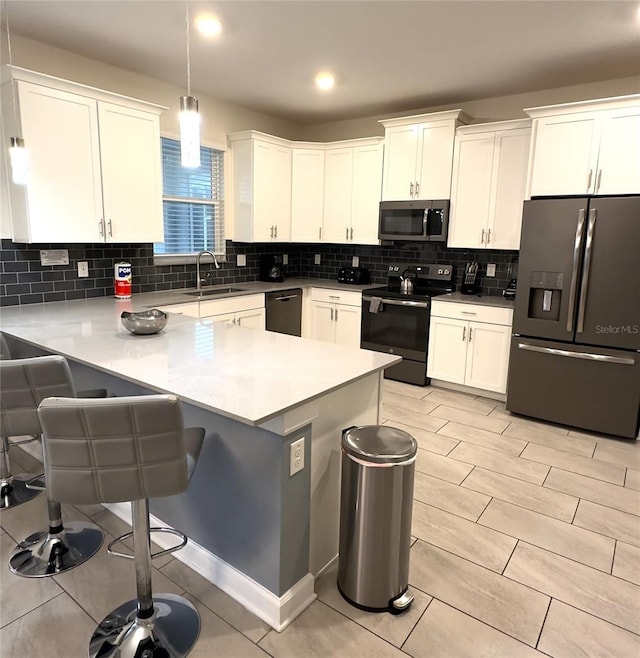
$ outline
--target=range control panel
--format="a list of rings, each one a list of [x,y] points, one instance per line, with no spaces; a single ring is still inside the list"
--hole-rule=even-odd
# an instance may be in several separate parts
[[[445,282],[452,281],[454,276],[453,271],[453,265],[445,263],[439,264],[390,264],[388,267],[388,277],[399,277],[406,273],[412,273],[418,278]]]

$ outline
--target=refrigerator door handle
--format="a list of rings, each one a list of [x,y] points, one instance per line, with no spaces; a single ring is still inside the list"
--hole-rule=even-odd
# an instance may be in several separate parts
[[[557,356],[586,360],[625,365],[635,365],[635,358],[617,357],[594,353],[576,352],[560,349],[543,347],[522,343],[518,343],[518,349]]]
[[[592,246],[597,212],[595,208],[589,210],[589,218],[587,232],[585,254],[585,260],[583,270],[580,294],[580,301],[577,324],[577,333],[582,333],[584,329],[584,319],[586,308],[586,297],[589,279],[590,265],[592,254]]]
[[[570,286],[568,307],[567,324],[567,332],[573,332],[573,320],[575,313],[576,294],[578,281],[578,272],[580,257],[580,250],[584,228],[585,214],[585,209],[580,209],[578,213],[578,222],[576,230]]]

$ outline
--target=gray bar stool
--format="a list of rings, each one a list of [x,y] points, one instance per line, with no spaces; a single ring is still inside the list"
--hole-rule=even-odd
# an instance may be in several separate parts
[[[66,359],[60,356],[44,356],[31,358],[0,361],[0,375],[2,383],[0,390],[0,426],[3,435],[7,434],[11,436],[28,435],[40,436],[42,432],[37,412],[38,404],[49,395],[75,396],[75,392],[72,377]],[[95,524],[82,522],[63,523],[60,502],[52,496],[47,483],[48,513],[48,529],[34,533],[18,544],[9,559],[10,570],[18,575],[26,577],[44,577],[58,574],[82,564],[97,552],[104,538],[103,532]]]
[[[16,475],[12,474],[9,456],[9,436],[20,436],[29,435],[29,432],[17,433],[12,430],[16,427],[12,424],[7,425],[4,421],[2,413],[0,417],[0,509],[12,508],[30,500],[41,493],[41,489],[29,488],[28,483],[34,478],[34,474],[24,474]],[[3,334],[0,331],[0,361],[11,359],[11,352]],[[12,445],[19,445],[39,440],[39,430],[37,435],[20,441],[13,441]],[[1,386],[4,387],[4,381]]]
[[[153,595],[151,581],[151,558],[148,498],[176,495],[185,491],[204,437],[204,429],[184,430],[181,403],[174,395],[150,395],[96,400],[49,398],[41,403],[38,412],[42,426],[47,485],[52,496],[63,502],[81,504],[131,502],[137,598],[122,605],[105,617],[92,636],[89,648],[89,658],[143,657],[164,657],[181,658],[190,652],[199,635],[200,619],[196,609],[184,598],[171,594]],[[172,552],[186,544],[186,536],[169,529],[160,529],[179,535],[183,540],[181,544],[156,555]],[[193,452],[188,460],[187,448]]]

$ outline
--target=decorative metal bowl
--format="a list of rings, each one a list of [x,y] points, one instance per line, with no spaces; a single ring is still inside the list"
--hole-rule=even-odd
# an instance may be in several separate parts
[[[138,312],[131,312],[123,311],[121,314],[121,320],[122,324],[129,332],[139,335],[149,335],[157,333],[163,329],[167,323],[168,317],[166,313],[157,309],[150,309],[150,310]]]

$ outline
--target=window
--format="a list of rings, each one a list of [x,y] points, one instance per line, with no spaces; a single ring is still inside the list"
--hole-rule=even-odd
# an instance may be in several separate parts
[[[162,137],[164,242],[154,244],[154,254],[160,260],[175,261],[205,249],[212,251],[217,255],[225,255],[225,242],[223,196],[224,182],[223,171],[224,151],[201,146],[201,166],[197,168],[182,167],[180,160],[180,141]]]

